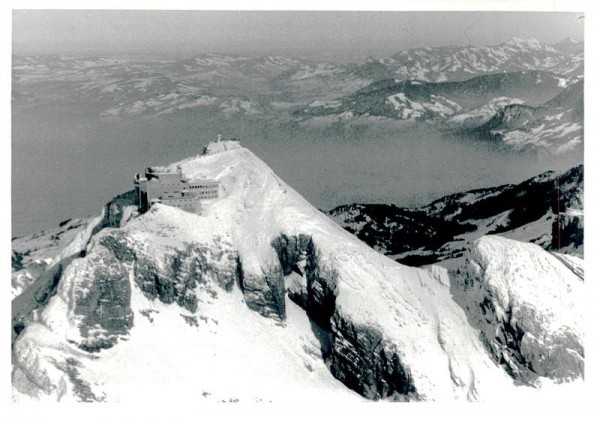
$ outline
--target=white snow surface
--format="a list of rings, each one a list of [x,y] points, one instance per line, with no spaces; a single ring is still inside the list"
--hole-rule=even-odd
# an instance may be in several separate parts
[[[494,295],[503,309],[512,309],[512,313],[525,312],[524,308],[530,308],[543,319],[542,324],[549,335],[557,335],[566,330],[577,336],[582,337],[583,308],[577,303],[583,303],[583,279],[561,262],[556,255],[544,251],[540,246],[530,243],[513,241],[500,236],[484,236],[474,243],[473,259],[486,271],[485,283],[494,291]],[[581,261],[575,257],[568,260],[575,263]]]
[[[381,331],[386,345],[398,353],[409,370],[419,396],[426,400],[484,400],[521,397],[525,390],[538,391],[529,387],[517,387],[503,369],[493,362],[479,339],[479,332],[469,324],[464,311],[452,298],[444,269],[436,266],[425,269],[404,266],[373,250],[333,222],[286,184],[259,158],[235,142],[209,144],[207,153],[165,167],[174,171],[179,167],[188,177],[215,179],[222,184],[221,198],[203,204],[201,214],[194,214],[157,203],[145,214],[128,222],[121,230],[157,259],[173,250],[191,243],[217,248],[226,245],[239,253],[245,273],[260,276],[279,262],[271,243],[278,235],[310,234],[318,251],[320,268],[337,273],[337,312],[356,326],[369,326]],[[77,321],[71,313],[73,296],[78,287],[77,271],[88,271],[92,259],[99,257],[93,244],[87,257],[75,260],[68,269],[50,303],[20,336],[16,344],[20,365],[62,387],[57,392],[41,398],[70,400],[68,377],[51,363],[53,359],[75,356],[82,361],[78,376],[90,383],[93,393],[110,401],[129,401],[133,398],[164,400],[164,393],[170,399],[268,401],[298,401],[302,396],[326,401],[361,399],[331,375],[321,357],[318,344],[303,310],[286,300],[287,319],[282,325],[245,307],[242,293],[236,285],[231,293],[219,289],[217,298],[200,296],[196,316],[174,304],[168,305],[148,300],[131,279],[134,325],[128,337],[91,358],[65,340],[77,337]],[[565,306],[562,291],[548,290],[543,283],[544,273],[536,274],[534,269],[522,267],[531,283],[506,287],[506,272],[500,272],[494,280],[509,290],[502,296],[514,301],[517,293],[522,301],[536,300],[540,291],[548,291],[547,309],[551,326],[557,330],[564,326],[561,318],[578,328],[576,307],[569,307],[573,315],[553,313],[554,305]],[[487,251],[485,240],[481,245],[481,259],[487,259],[491,268],[496,264],[498,250]],[[541,259],[538,252],[523,247],[532,260],[532,268],[539,263],[546,269],[547,258]],[[197,317],[198,326],[189,326],[181,315]],[[27,399],[25,395],[14,391],[14,400]],[[150,312],[152,322],[139,311]],[[507,245],[505,252],[510,256],[511,248]]]

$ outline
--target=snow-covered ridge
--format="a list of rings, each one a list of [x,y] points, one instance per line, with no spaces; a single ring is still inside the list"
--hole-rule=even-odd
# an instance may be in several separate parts
[[[14,370],[13,374],[14,398],[25,399],[31,395],[50,400],[127,400],[139,384],[168,384],[167,388],[187,396],[250,401],[322,396],[346,400],[359,397],[345,387],[371,399],[422,400],[481,400],[530,394],[538,390],[516,386],[508,371],[496,362],[452,295],[450,283],[441,268],[420,269],[403,266],[369,248],[317,210],[278,177],[263,161],[243,147],[211,144],[207,153],[165,167],[179,168],[190,177],[217,179],[224,187],[224,194],[217,201],[207,201],[198,215],[159,204],[121,227],[102,230],[94,236],[85,256],[74,260],[64,271],[48,304],[29,315],[20,325],[13,346]],[[532,379],[544,375],[549,382],[553,374],[532,374]],[[145,370],[154,362],[155,371]]]

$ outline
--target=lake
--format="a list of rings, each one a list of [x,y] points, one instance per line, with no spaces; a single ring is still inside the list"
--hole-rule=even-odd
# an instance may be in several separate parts
[[[220,133],[227,137],[235,137],[267,163],[279,176],[316,206],[324,210],[346,203],[390,203],[406,207],[423,205],[442,195],[469,189],[519,182],[549,169],[564,170],[583,161],[582,150],[560,158],[537,154],[500,150],[496,145],[444,135],[428,124],[399,123],[339,130],[294,127],[200,116],[192,110],[176,115],[113,121],[98,118],[102,104],[45,104],[12,108],[12,236],[29,234],[51,227],[68,218],[99,214],[102,205],[118,194],[132,189],[132,177],[149,165],[170,163],[201,152],[204,146]]]

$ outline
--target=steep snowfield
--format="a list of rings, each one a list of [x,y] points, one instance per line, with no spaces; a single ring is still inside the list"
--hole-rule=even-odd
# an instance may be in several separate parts
[[[159,399],[187,399],[221,401],[298,401],[299,397],[325,401],[363,399],[346,386],[368,398],[408,400],[478,400],[518,397],[536,389],[516,386],[506,370],[494,361],[462,309],[452,298],[450,284],[441,267],[422,269],[406,267],[374,251],[326,217],[277,177],[265,163],[233,141],[208,145],[206,154],[166,166],[173,171],[178,165],[188,177],[217,179],[221,185],[221,198],[205,202],[199,216],[160,204],[119,228],[106,229],[97,234],[87,248],[87,256],[74,260],[63,273],[55,294],[44,308],[33,311],[13,345],[13,387],[15,401],[33,396],[49,400],[120,401]],[[541,275],[529,295],[543,288]],[[288,285],[293,304],[286,295],[284,282]],[[553,319],[559,325],[561,315]]]

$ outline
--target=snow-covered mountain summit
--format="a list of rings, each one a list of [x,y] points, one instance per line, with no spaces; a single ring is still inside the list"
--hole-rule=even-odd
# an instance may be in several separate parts
[[[451,273],[440,267],[414,268],[401,265],[367,246],[321,213],[278,177],[262,160],[235,142],[211,143],[203,154],[163,167],[166,171],[180,168],[187,177],[218,180],[223,188],[218,199],[204,201],[197,215],[157,203],[143,215],[136,215],[129,203],[107,207],[83,242],[80,236],[53,260],[54,264],[13,300],[13,399],[37,399],[93,401],[130,401],[142,394],[144,399],[234,401],[296,400],[300,397],[323,401],[373,399],[412,400],[483,400],[500,397],[522,399],[548,390],[568,394],[578,382],[557,386],[554,381],[574,381],[583,375],[582,333],[577,325],[582,279],[564,261],[534,245],[489,236],[476,243],[461,272]],[[503,290],[514,292],[530,288],[524,304],[514,297],[506,302]],[[503,251],[524,248],[528,253],[511,255],[508,263]],[[528,272],[539,274],[536,282],[527,288]],[[538,293],[536,289],[561,293],[559,299]]]

